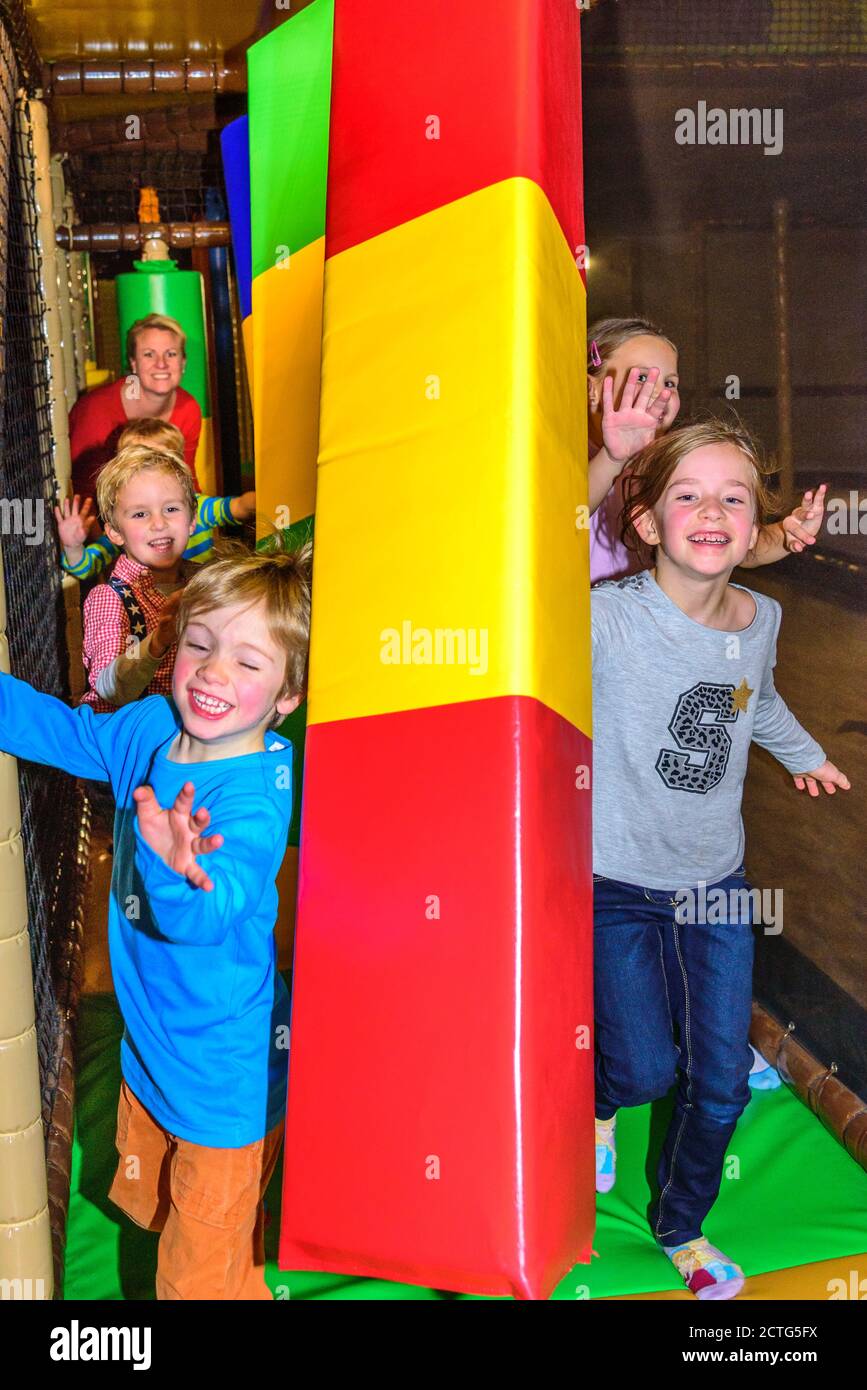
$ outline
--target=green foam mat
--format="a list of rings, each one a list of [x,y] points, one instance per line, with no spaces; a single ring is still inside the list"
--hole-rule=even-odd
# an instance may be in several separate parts
[[[739,1263],[749,1276],[867,1251],[867,1175],[791,1091],[784,1086],[775,1091],[753,1092],[729,1146],[720,1195],[704,1225],[705,1236]],[[671,1105],[661,1103],[619,1113],[617,1127],[617,1182],[612,1192],[597,1197],[597,1225],[593,1248],[598,1253],[589,1266],[577,1266],[559,1286],[554,1298],[608,1297],[683,1289],[683,1283],[650,1234],[646,1214],[652,1192],[649,1169],[654,1173]]]
[[[867,1250],[867,1176],[797,1098],[784,1088],[754,1094],[733,1136],[720,1195],[704,1228],[708,1238],[739,1262],[748,1276],[837,1257],[860,1254]],[[120,1077],[119,1052],[122,1024],[114,996],[100,995],[82,999],[79,1032],[76,1113],[66,1257],[65,1298],[73,1300],[153,1299],[157,1236],[135,1226],[106,1197],[116,1166],[114,1139]],[[556,1289],[554,1299],[602,1298],[683,1288],[681,1281],[650,1235],[645,1214],[651,1195],[652,1154],[658,1151],[666,1119],[666,1103],[619,1113],[618,1120],[618,1181],[612,1192],[599,1198],[592,1264],[575,1267]],[[319,1273],[285,1273],[276,1268],[282,1167],[280,1163],[266,1198],[271,1221],[266,1234],[267,1280],[278,1299],[399,1300],[438,1299],[449,1295],[415,1286]]]

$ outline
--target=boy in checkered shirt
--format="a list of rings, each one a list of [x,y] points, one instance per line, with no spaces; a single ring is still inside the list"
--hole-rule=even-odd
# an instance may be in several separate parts
[[[90,580],[112,565],[120,550],[105,534],[99,534],[98,520],[93,511],[93,499],[66,498],[54,509],[62,551],[61,564],[65,572],[82,581]],[[238,527],[255,518],[255,492],[249,491],[237,496],[214,496],[196,493],[197,511],[196,524],[184,552],[184,558],[202,563],[214,558],[214,528]],[[155,417],[144,417],[130,422],[118,437],[116,453],[130,445],[140,444],[184,458],[185,440],[180,430],[166,421]]]
[[[81,700],[99,712],[107,712],[146,695],[171,693],[176,643],[175,616],[183,587],[198,567],[183,556],[196,525],[197,504],[192,475],[180,456],[169,450],[133,443],[125,447],[101,470],[97,480],[97,502],[109,541],[122,550],[109,581],[92,589],[84,603],[83,655],[89,688]]]
[[[175,615],[182,589],[196,569],[182,556],[196,523],[196,495],[189,469],[174,452],[130,444],[101,469],[96,484],[97,503],[109,539],[122,550],[108,584],[97,584],[84,601],[82,653],[89,687],[81,702],[105,714],[144,695],[170,695],[175,655]]]
[[[102,713],[151,693],[170,693],[175,636],[174,617],[182,586],[199,565],[214,556],[214,529],[218,526],[239,526],[255,517],[255,492],[235,497],[213,497],[195,493],[183,456],[184,441],[180,430],[165,421],[145,418],[131,422],[119,437],[117,456],[101,470],[102,495],[97,485],[99,505],[111,532],[86,541],[97,520],[90,513],[90,498],[80,507],[78,497],[55,508],[64,569],[82,581],[96,576],[120,555],[107,583],[92,590],[85,602],[84,659],[90,686],[82,701]],[[187,526],[182,554],[164,542],[178,524],[179,508],[192,506],[192,526]]]

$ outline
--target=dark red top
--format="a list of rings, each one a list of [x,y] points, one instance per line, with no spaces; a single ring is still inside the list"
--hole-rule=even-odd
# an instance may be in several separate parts
[[[125,412],[121,394],[125,381],[121,379],[86,392],[78,399],[70,412],[69,421],[73,490],[84,498],[95,498],[95,480],[100,468],[117,453],[117,441],[124,428],[131,423]],[[195,458],[201,426],[201,410],[194,397],[178,386],[174,408],[169,422],[181,430],[185,441],[184,457],[193,475],[195,490],[200,491],[195,472]]]

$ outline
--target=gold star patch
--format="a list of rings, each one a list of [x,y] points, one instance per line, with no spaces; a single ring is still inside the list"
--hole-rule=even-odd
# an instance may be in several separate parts
[[[754,692],[748,685],[746,679],[743,678],[738,688],[731,693],[733,713],[738,711],[746,713],[749,700]]]

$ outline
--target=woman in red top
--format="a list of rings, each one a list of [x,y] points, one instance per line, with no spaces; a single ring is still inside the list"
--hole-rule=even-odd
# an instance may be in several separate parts
[[[195,458],[201,426],[201,410],[195,399],[180,386],[186,360],[185,350],[186,336],[180,324],[169,316],[152,314],[134,323],[128,331],[126,346],[131,373],[125,379],[96,388],[81,396],[72,408],[69,418],[73,492],[84,498],[95,498],[95,478],[101,467],[115,455],[118,435],[131,420],[147,417],[165,420],[181,430],[185,441],[184,458],[193,475],[195,490],[200,491],[195,472]]]

